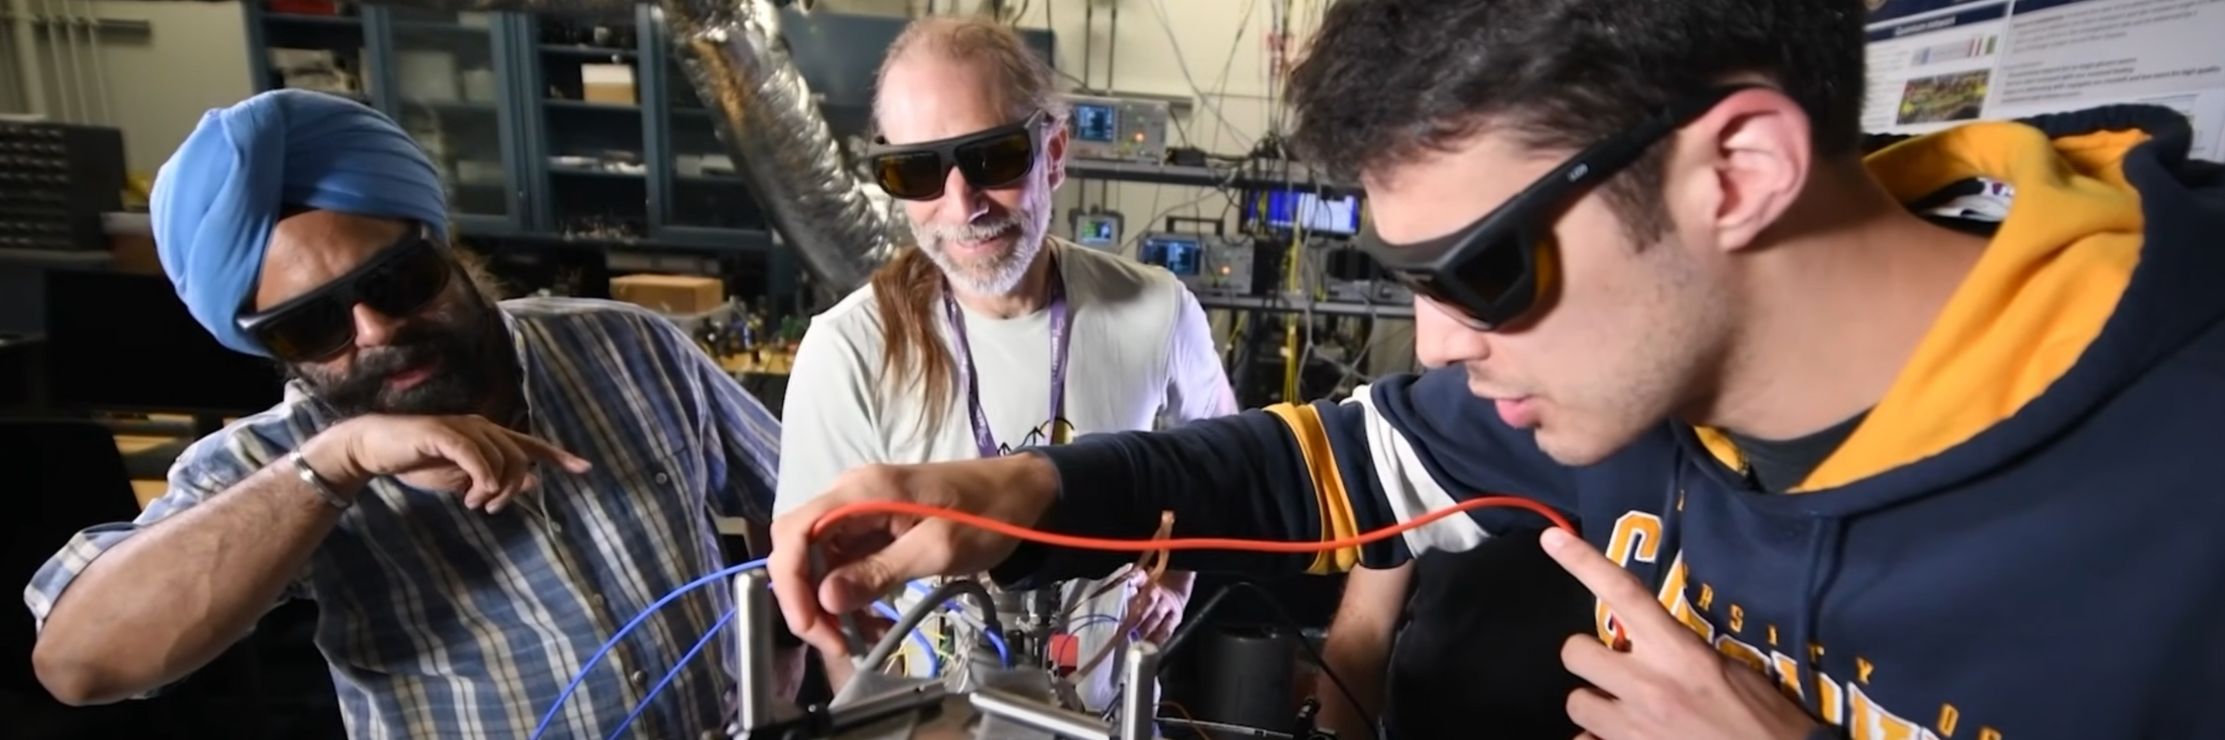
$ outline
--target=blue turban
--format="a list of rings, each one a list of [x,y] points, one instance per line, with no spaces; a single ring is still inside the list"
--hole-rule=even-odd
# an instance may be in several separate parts
[[[276,90],[257,95],[232,106],[207,112],[186,140],[158,172],[150,197],[151,222],[159,258],[179,297],[197,321],[225,346],[247,354],[269,356],[259,342],[236,327],[236,318],[255,291],[264,254],[283,204],[421,222],[446,238],[447,212],[442,182],[424,151],[390,119],[366,105],[338,96],[298,90]]]

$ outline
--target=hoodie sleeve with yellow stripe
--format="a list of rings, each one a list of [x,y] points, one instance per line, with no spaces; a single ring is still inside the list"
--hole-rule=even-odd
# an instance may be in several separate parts
[[[1285,404],[1163,431],[1094,435],[1068,445],[1031,449],[1052,462],[1062,480],[1061,496],[1040,526],[1047,531],[1112,538],[1148,538],[1158,529],[1161,511],[1172,512],[1174,537],[1211,532],[1211,536],[1290,541],[1324,541],[1346,537],[1411,519],[1477,495],[1521,495],[1568,512],[1572,507],[1568,471],[1539,453],[1529,433],[1503,424],[1489,403],[1468,393],[1462,373],[1456,369],[1390,378],[1359,389],[1347,401]],[[1488,509],[1446,519],[1370,545],[1305,556],[1204,550],[1177,552],[1171,564],[1180,569],[1268,574],[1341,572],[1356,566],[1391,567],[1429,549],[1467,549],[1497,530],[1544,526],[1535,514]],[[1102,575],[1135,556],[1026,546],[995,573],[1001,581],[1020,583]]]

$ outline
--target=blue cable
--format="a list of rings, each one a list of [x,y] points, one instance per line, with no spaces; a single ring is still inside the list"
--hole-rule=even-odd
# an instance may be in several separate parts
[[[1012,666],[1005,641],[996,632],[984,630],[983,634],[996,650],[1004,667],[1008,668]]]
[[[928,661],[931,676],[939,676],[942,672],[942,663],[934,648],[933,642],[926,638],[921,628],[916,627],[911,631],[910,636],[922,650]],[[903,616],[892,607],[876,600],[872,605],[878,613],[893,621],[901,621]]]
[[[607,740],[618,740],[629,726],[648,708],[656,697],[676,678],[686,665],[691,660],[718,636],[719,632],[736,617],[736,611],[730,607],[724,614],[673,666],[647,693],[641,701],[613,731]]]
[[[646,607],[599,648],[590,658],[555,700],[530,737],[534,740],[541,739],[568,699],[584,681],[594,666],[628,634],[642,623],[658,609],[676,599],[704,586],[746,571],[764,566],[767,560],[760,559],[722,569],[677,588]]]

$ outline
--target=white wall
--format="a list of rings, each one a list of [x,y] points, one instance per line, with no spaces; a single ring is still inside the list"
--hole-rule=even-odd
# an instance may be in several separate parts
[[[97,83],[91,58],[95,46],[81,34],[74,66],[67,42],[49,44],[42,32],[32,50],[46,92],[43,110],[49,119],[119,127],[124,135],[127,166],[134,174],[151,175],[209,108],[227,105],[251,94],[242,11],[239,2],[178,2],[174,0],[67,0],[78,14],[146,22],[149,33],[104,33],[99,40],[101,80],[105,80],[105,95]],[[64,0],[14,0],[16,7],[41,15],[63,13]],[[12,44],[6,65],[16,66]]]
[[[117,43],[108,47],[108,68],[117,115],[114,123],[124,130],[129,165],[134,172],[153,173],[197,123],[206,110],[232,104],[254,93],[248,65],[244,19],[239,2],[177,2],[173,0],[100,0],[94,3],[108,16],[148,19],[154,31],[142,44]],[[132,74],[116,73],[128,69]]]

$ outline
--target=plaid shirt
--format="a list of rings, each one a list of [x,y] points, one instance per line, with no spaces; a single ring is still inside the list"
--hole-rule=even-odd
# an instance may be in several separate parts
[[[315,641],[329,660],[350,735],[358,738],[527,737],[565,684],[601,644],[646,604],[723,564],[709,520],[712,513],[768,521],[777,462],[779,423],[672,324],[627,304],[568,299],[524,299],[501,304],[521,366],[532,432],[594,463],[587,476],[543,475],[541,489],[494,516],[466,509],[458,496],[415,490],[391,479],[374,480],[287,588],[287,597],[314,599],[320,607]],[[96,526],[79,534],[37,572],[24,596],[41,629],[56,599],[93,560],[134,533],[214,497],[337,420],[329,408],[289,386],[285,402],[193,444],[171,469],[169,490],[133,522]],[[728,607],[731,587],[713,587],[667,606],[601,661],[551,725],[550,737],[603,738]],[[692,738],[721,728],[730,680],[713,651],[698,657],[633,726],[635,737]]]

